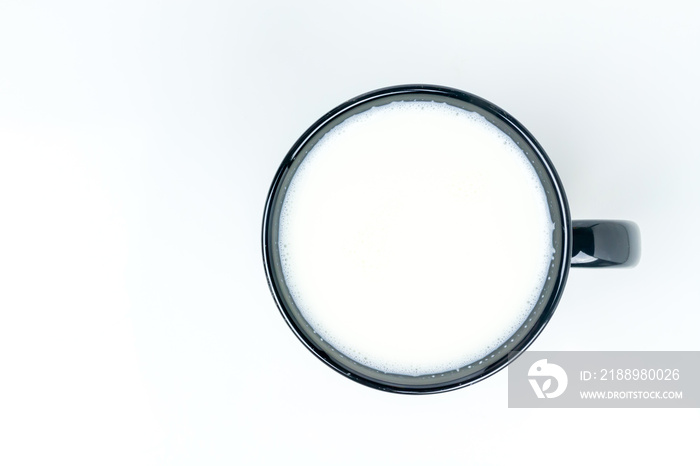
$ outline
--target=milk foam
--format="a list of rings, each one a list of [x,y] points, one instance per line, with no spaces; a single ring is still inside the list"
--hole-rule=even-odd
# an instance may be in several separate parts
[[[552,224],[543,187],[523,151],[506,135],[480,115],[443,103],[410,101],[387,104],[355,115],[331,130],[308,152],[288,188],[280,216],[279,243],[283,274],[294,301],[316,333],[343,354],[363,364],[385,372],[409,375],[432,374],[460,368],[485,356],[504,343],[522,325],[536,303],[546,281],[552,253]]]

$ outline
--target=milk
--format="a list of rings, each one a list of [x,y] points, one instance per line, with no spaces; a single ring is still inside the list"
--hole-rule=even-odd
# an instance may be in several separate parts
[[[326,134],[307,154],[287,190],[280,217],[279,243],[284,279],[301,313],[318,335],[347,357],[380,371],[409,375],[432,374],[457,369],[486,356],[501,345],[526,321],[544,286],[552,254],[552,224],[543,187],[522,149],[479,114],[442,103],[398,101],[371,109],[349,118]]]

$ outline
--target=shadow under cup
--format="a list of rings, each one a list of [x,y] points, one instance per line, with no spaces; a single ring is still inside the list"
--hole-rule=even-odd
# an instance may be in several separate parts
[[[333,369],[355,381],[377,389],[399,393],[434,393],[456,389],[479,381],[505,367],[514,356],[528,347],[542,330],[552,315],[563,291],[571,261],[572,224],[565,194],[553,166],[543,150],[529,132],[509,114],[489,102],[471,94],[445,87],[416,85],[386,88],[362,95],[343,104],[329,112],[308,129],[294,145],[282,163],[273,181],[266,204],[263,223],[263,257],[269,285],[277,305],[290,327],[307,348]],[[344,355],[319,336],[304,318],[293,299],[285,282],[278,245],[280,215],[286,191],[300,164],[311,149],[327,132],[351,116],[394,101],[428,101],[444,103],[481,115],[507,135],[522,149],[538,175],[546,196],[554,228],[552,232],[552,244],[554,251],[547,280],[536,304],[522,325],[501,346],[482,358],[457,369],[439,373],[416,376],[386,373],[362,364]],[[512,229],[513,241],[517,242],[519,225],[513,224]]]

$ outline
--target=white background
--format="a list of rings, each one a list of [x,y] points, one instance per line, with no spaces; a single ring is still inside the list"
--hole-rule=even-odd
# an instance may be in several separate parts
[[[0,4],[0,464],[142,465],[159,464],[507,464],[697,464],[698,409],[523,410],[507,409],[506,370],[472,387],[440,395],[416,397],[382,393],[344,379],[315,359],[288,330],[268,291],[261,260],[260,230],[264,201],[274,173],[293,141],[321,114],[353,96],[383,86],[406,83],[438,83],[475,93],[506,109],[531,130],[553,160],[566,188],[574,218],[617,218],[637,221],[643,236],[643,257],[633,270],[572,270],[564,297],[553,319],[532,350],[700,350],[699,186],[700,10],[698,2],[570,2],[300,1],[229,2],[201,1],[39,2],[3,0]]]

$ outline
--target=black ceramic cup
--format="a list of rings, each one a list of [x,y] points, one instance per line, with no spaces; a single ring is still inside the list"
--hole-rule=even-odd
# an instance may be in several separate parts
[[[272,183],[265,206],[262,233],[262,245],[264,264],[270,289],[278,307],[290,328],[308,349],[331,368],[356,382],[385,391],[414,394],[443,392],[466,386],[482,380],[503,368],[534,341],[552,316],[563,292],[570,267],[627,267],[635,265],[639,257],[639,238],[637,226],[633,222],[598,220],[572,221],[564,189],[551,161],[529,131],[509,114],[493,104],[477,96],[451,88],[429,85],[403,85],[376,90],[349,100],[329,112],[312,125],[297,141],[284,159]],[[394,101],[426,101],[441,102],[480,114],[514,141],[527,155],[543,186],[554,226],[552,234],[553,255],[550,266],[550,280],[546,281],[538,301],[521,327],[514,332],[505,343],[484,357],[456,370],[441,373],[416,376],[386,373],[362,364],[339,352],[319,336],[304,318],[289,292],[282,270],[278,241],[280,214],[286,191],[299,165],[309,151],[327,132],[351,116]]]

